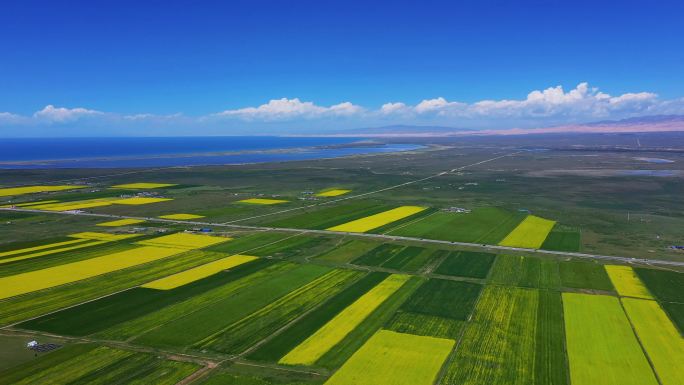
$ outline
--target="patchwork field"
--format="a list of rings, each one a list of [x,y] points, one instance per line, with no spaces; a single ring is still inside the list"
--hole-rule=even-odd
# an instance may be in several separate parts
[[[96,226],[111,227],[125,226],[143,223],[145,222],[144,220],[134,219],[121,219],[119,220],[109,221],[96,224],[98,225]]]
[[[253,204],[264,205],[271,205],[285,203],[289,201],[285,200],[275,199],[257,198],[248,198],[250,199],[245,199],[237,201],[237,203]]]
[[[172,214],[162,215],[158,217],[164,219],[179,220],[187,220],[203,218],[205,216],[193,214],[180,213],[176,213],[178,214]]]
[[[6,188],[0,188],[0,197],[13,196],[36,193],[62,191],[67,190],[78,189],[87,187],[88,186],[66,185],[39,185],[37,186],[14,187]]]
[[[343,195],[347,194],[352,191],[351,190],[343,189],[331,189],[333,190],[328,190],[317,193],[316,196],[321,197],[334,197]]]
[[[416,214],[426,209],[425,207],[413,206],[402,206],[373,215],[335,226],[329,228],[327,230],[343,232],[366,232],[386,225],[399,220]]]
[[[615,384],[654,385],[658,383],[627,318],[617,298],[606,296],[569,293],[563,293],[563,301],[566,339],[571,381],[573,385],[587,385],[600,383],[608,385]]]
[[[632,268],[628,266],[610,265],[606,265],[605,268],[611,281],[617,292],[621,296],[648,299],[653,299],[647,288],[641,281]]]
[[[527,248],[534,249],[541,248],[549,233],[555,225],[555,221],[549,220],[531,215],[528,215],[517,227],[502,240],[498,244],[504,246]]]
[[[494,207],[474,208],[470,213],[457,213],[437,212],[406,226],[388,232],[395,235],[465,242],[495,244],[502,240],[508,233],[512,231],[525,216],[523,213],[510,211]]]
[[[383,302],[402,286],[410,277],[403,275],[391,275],[342,311],[305,340],[280,359],[280,363],[291,365],[312,365],[326,353],[342,340]]]
[[[428,385],[433,383],[443,363],[449,354],[454,344],[453,340],[411,335],[382,330],[377,333],[352,356],[326,383],[344,385],[365,384]]]

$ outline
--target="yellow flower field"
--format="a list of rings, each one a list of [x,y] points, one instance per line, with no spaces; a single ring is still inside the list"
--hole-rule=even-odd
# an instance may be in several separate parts
[[[45,200],[41,201],[35,201],[29,202],[19,203],[4,205],[0,206],[0,208],[5,208],[14,206],[19,207],[27,207],[31,208],[30,206],[42,205],[44,204],[57,203],[60,201],[58,200]]]
[[[646,287],[641,281],[634,271],[630,266],[610,265],[605,265],[605,269],[610,279],[620,296],[634,297],[648,299],[654,299]]]
[[[566,341],[571,381],[572,385],[657,385],[658,383],[618,299],[612,296],[571,293],[562,293]]]
[[[186,220],[202,218],[205,216],[199,215],[182,213],[178,213],[176,214],[171,214],[159,216],[159,218],[165,219],[180,220]]]
[[[150,189],[175,186],[178,184],[156,183],[140,182],[138,183],[121,184],[112,186],[112,188],[129,189]]]
[[[351,190],[343,189],[332,189],[334,190],[329,190],[321,192],[316,194],[316,196],[321,197],[334,197],[346,194],[350,192],[351,192]]]
[[[681,366],[684,361],[684,338],[678,331],[667,315],[656,301],[630,298],[623,298],[622,302],[625,310],[633,325],[641,342],[649,357],[663,385],[684,385],[684,377],[681,372]]]
[[[537,249],[541,247],[549,233],[553,228],[556,222],[535,216],[529,214],[524,220],[499,243],[499,245],[504,246]]]
[[[114,227],[130,225],[137,224],[145,222],[144,220],[136,219],[119,219],[121,220],[117,220],[105,222],[97,224],[97,226],[110,227]]]
[[[4,257],[19,254],[27,253],[29,252],[43,250],[48,248],[52,248],[74,244],[74,243],[85,242],[87,239],[73,239],[71,240],[59,242],[38,246],[20,249],[3,252],[0,252],[0,257]]]
[[[384,280],[338,314],[281,359],[278,363],[293,365],[312,365],[321,357],[341,341],[375,310],[380,305],[411,278],[407,275],[391,275]]]
[[[153,261],[169,257],[186,251],[185,249],[162,247],[145,246],[133,249],[75,262],[0,278],[0,299],[8,298],[18,295],[49,288],[89,278]]]
[[[455,340],[406,334],[385,330],[380,330],[369,339],[325,384],[330,385],[430,385],[434,383],[441,367],[453,348]]]
[[[72,246],[62,247],[41,251],[33,253],[20,255],[12,258],[0,259],[0,264],[3,264],[21,260],[29,259],[61,252],[79,249],[82,248],[94,246],[106,243],[109,241],[90,241],[87,239],[79,239],[76,241],[87,242],[85,243],[80,243]]]
[[[112,204],[133,205],[141,205],[160,202],[169,201],[173,198],[164,198],[142,197],[133,197],[131,198],[127,198],[123,199],[115,200],[111,202]]]
[[[85,239],[89,239],[107,241],[116,241],[120,240],[127,239],[139,236],[141,234],[116,234],[93,232],[79,232],[81,233],[70,234],[69,237],[76,238]]]
[[[249,198],[251,199],[246,199],[237,201],[238,203],[257,204],[264,205],[268,205],[279,204],[289,202],[286,200],[273,199],[259,198]]]
[[[84,188],[88,186],[66,185],[57,185],[53,186],[45,185],[38,185],[36,186],[15,187],[7,188],[0,188],[0,197],[9,196],[14,196],[33,193],[61,191],[66,190]]]
[[[100,198],[98,199],[94,199],[75,201],[43,204],[31,206],[32,209],[44,210],[49,211],[63,211],[76,210],[88,208],[108,206],[112,204],[112,202],[117,198]]]
[[[231,240],[231,238],[185,233],[176,233],[138,242],[136,243],[142,245],[190,249],[197,249],[213,245]]]
[[[144,284],[142,287],[161,290],[169,290],[190,283],[217,273],[240,265],[258,259],[258,257],[246,255],[234,255],[178,273]]]
[[[418,213],[426,209],[426,207],[414,206],[402,206],[390,210],[366,217],[362,218],[329,228],[326,230],[346,232],[366,232]]]

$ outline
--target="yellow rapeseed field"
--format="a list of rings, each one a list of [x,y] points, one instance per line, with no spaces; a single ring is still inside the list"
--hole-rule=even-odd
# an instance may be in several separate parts
[[[0,257],[4,257],[19,254],[27,253],[29,252],[43,250],[48,248],[52,248],[74,244],[74,243],[85,242],[87,239],[74,239],[70,240],[47,244],[39,246],[32,247],[14,250],[4,252],[0,252]]]
[[[455,340],[414,335],[381,330],[374,334],[324,385],[429,385],[433,384],[441,367],[453,348]]]
[[[648,299],[653,299],[649,291],[636,274],[634,270],[630,266],[610,265],[605,265],[605,269],[610,279],[620,296],[634,297]]]
[[[62,202],[42,204],[31,206],[32,209],[44,210],[49,211],[61,211],[78,210],[88,208],[107,206],[111,205],[116,198],[97,198],[99,199],[80,200],[78,201]]]
[[[127,198],[123,199],[115,200],[111,202],[112,204],[133,205],[141,205],[160,202],[169,201],[173,198],[165,198],[143,197],[133,197],[131,198]]]
[[[139,236],[141,234],[115,234],[95,232],[79,232],[81,233],[70,234],[69,237],[76,238],[85,239],[89,239],[107,241],[116,241],[120,240],[127,239]]]
[[[121,220],[117,220],[105,222],[97,224],[97,226],[110,227],[114,227],[130,225],[137,224],[145,222],[144,220],[136,219],[119,219]]]
[[[667,315],[656,301],[630,298],[622,298],[623,306],[633,326],[657,373],[662,385],[684,385],[684,377],[681,370],[684,359],[684,339]]]
[[[499,243],[499,245],[505,246],[537,249],[541,247],[549,233],[553,228],[556,222],[535,216],[529,214],[520,224]]]
[[[171,214],[159,216],[159,218],[165,219],[180,220],[185,220],[202,218],[205,216],[193,214],[180,213],[176,213],[178,214]]]
[[[332,231],[353,232],[366,232],[379,227],[386,225],[390,223],[418,213],[426,209],[426,207],[414,206],[402,206],[390,210],[366,217],[362,218],[329,228],[327,229]]]
[[[150,189],[175,186],[178,184],[158,183],[154,183],[140,182],[138,183],[121,184],[112,186],[112,188],[129,189]]]
[[[36,186],[13,187],[9,188],[0,188],[0,197],[9,196],[14,196],[32,193],[47,192],[61,191],[66,190],[83,188],[88,186],[66,185],[57,185],[53,186],[43,185],[38,185]]]
[[[2,299],[53,287],[93,277],[172,256],[187,251],[184,249],[164,247],[143,246],[133,249],[84,260],[43,269],[0,278],[0,299]]]
[[[257,198],[249,198],[251,199],[247,199],[236,201],[239,203],[257,204],[266,205],[270,205],[284,203],[289,202],[286,200],[273,199]]]
[[[79,243],[75,245],[50,249],[27,254],[23,254],[15,257],[0,259],[0,264],[8,263],[16,261],[34,258],[66,251],[74,250],[82,248],[94,246],[106,243],[109,241],[93,241],[86,239],[79,239],[76,241],[86,242],[84,243]]]
[[[175,233],[168,235],[159,237],[138,242],[136,243],[143,245],[190,249],[196,249],[205,247],[231,240],[231,238],[185,233]]]
[[[355,301],[287,354],[278,362],[282,364],[299,365],[312,365],[321,357],[341,341],[375,310],[380,305],[411,278],[407,275],[390,275],[386,279]]]
[[[58,200],[45,200],[41,201],[35,201],[29,202],[19,203],[4,205],[0,206],[0,208],[5,208],[14,206],[19,207],[27,207],[31,208],[30,206],[42,205],[44,204],[57,203],[60,201]]]
[[[163,290],[169,290],[190,283],[217,273],[221,271],[226,270],[257,259],[258,257],[246,255],[232,255],[232,256],[212,262],[178,273],[144,284],[142,287]]]
[[[316,194],[316,196],[321,197],[334,197],[346,194],[350,192],[351,192],[351,190],[343,189],[332,189],[334,190],[329,190],[321,192]]]

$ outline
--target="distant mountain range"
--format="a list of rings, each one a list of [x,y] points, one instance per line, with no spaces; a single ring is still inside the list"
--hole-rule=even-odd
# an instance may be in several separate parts
[[[493,135],[518,135],[556,133],[612,133],[643,132],[661,132],[684,131],[684,115],[655,115],[651,116],[635,117],[619,120],[610,120],[549,127],[531,128],[489,129],[481,130],[441,126],[395,125],[367,128],[354,129],[341,131],[332,135],[337,136],[391,137],[439,137]]]

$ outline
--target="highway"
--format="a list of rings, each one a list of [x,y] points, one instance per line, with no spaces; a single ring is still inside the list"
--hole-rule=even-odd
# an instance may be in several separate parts
[[[458,246],[480,249],[484,251],[497,251],[518,252],[551,256],[590,259],[606,262],[614,262],[630,264],[638,264],[667,267],[684,267],[684,262],[664,260],[635,258],[620,256],[546,250],[521,248],[487,244],[449,241],[382,234],[345,232],[324,230],[243,225],[232,223],[220,223],[200,221],[174,220],[157,218],[81,212],[69,212],[47,211],[23,208],[0,208],[0,210],[33,213],[63,215],[71,215],[91,217],[99,217],[105,219],[137,219],[150,222],[176,224],[197,227],[212,227],[261,231],[271,231],[290,232],[302,234],[332,235],[375,239],[387,241],[406,241],[427,244]]]

